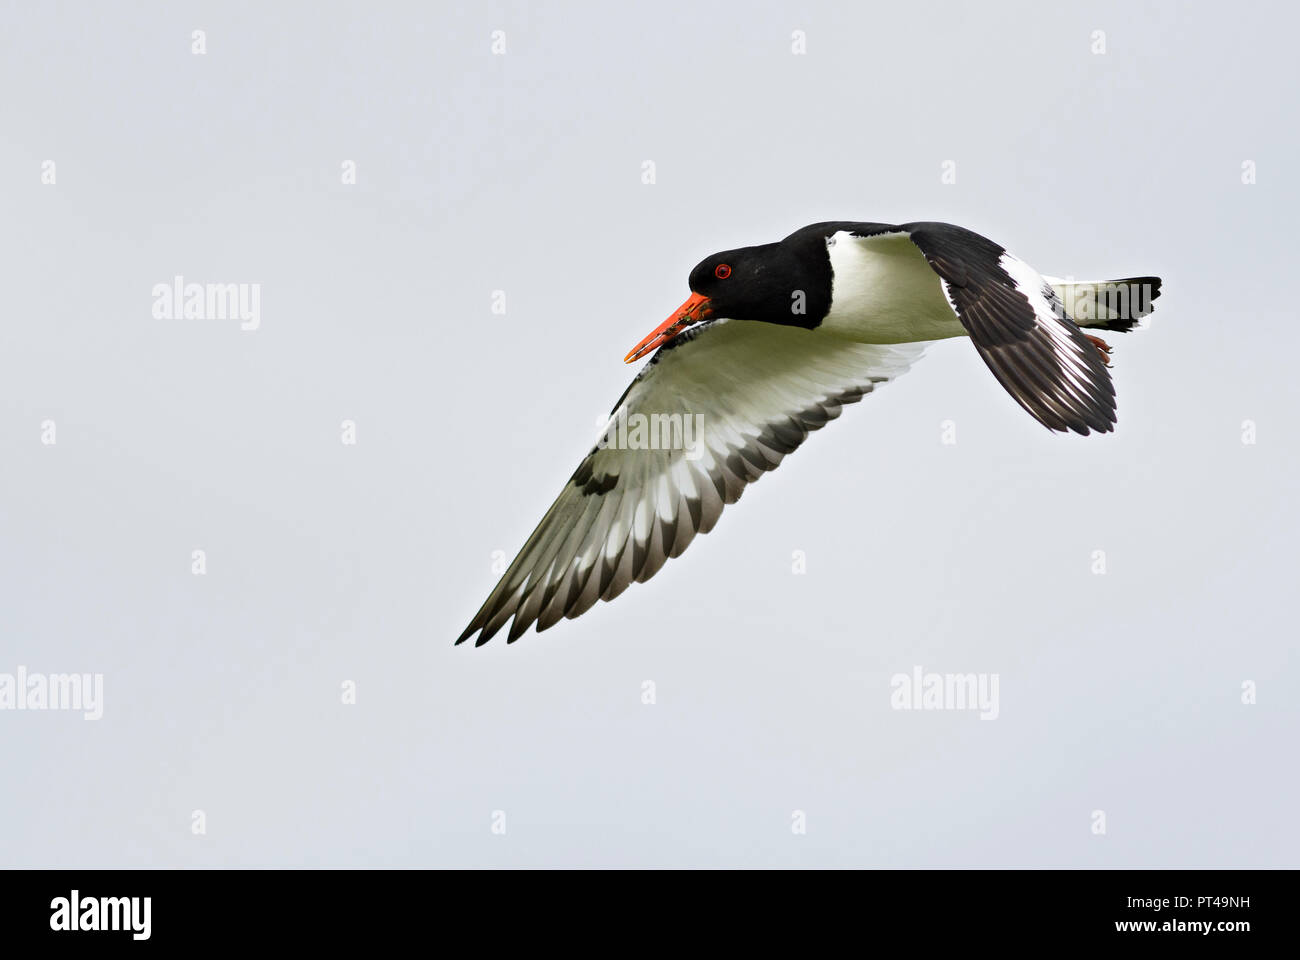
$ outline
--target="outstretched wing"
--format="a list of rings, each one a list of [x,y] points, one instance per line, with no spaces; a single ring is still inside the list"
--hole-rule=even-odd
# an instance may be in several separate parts
[[[513,642],[535,622],[539,631],[585,612],[599,599],[612,600],[632,582],[649,580],[669,558],[681,554],[697,534],[711,531],[725,506],[738,500],[745,486],[774,468],[809,435],[880,384],[903,372],[922,353],[922,345],[864,345],[804,329],[759,322],[716,320],[691,329],[661,348],[640,372],[615,407],[600,443],[586,456],[457,643],[479,632],[477,646],[487,642],[513,616],[508,641]]]
[[[1090,431],[1111,432],[1116,421],[1115,389],[1101,353],[1066,315],[1055,290],[1037,272],[986,237],[948,223],[918,222],[899,225],[863,224],[848,228],[857,236],[869,237],[905,231],[939,277],[946,297],[991,372],[1020,405],[1048,429],[1087,435]]]

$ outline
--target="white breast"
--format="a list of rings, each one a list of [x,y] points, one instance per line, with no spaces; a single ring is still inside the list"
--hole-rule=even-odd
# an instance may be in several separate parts
[[[819,328],[861,343],[904,343],[947,338],[966,334],[944,292],[941,280],[905,232],[858,238],[841,230],[827,239],[827,246],[833,272],[831,309]]]

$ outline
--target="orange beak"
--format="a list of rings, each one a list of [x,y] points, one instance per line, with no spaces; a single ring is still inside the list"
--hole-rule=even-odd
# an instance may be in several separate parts
[[[687,327],[710,317],[713,313],[709,298],[697,293],[692,293],[691,297],[669,316],[668,319],[637,344],[625,357],[625,363],[634,362],[653,350],[673,339]]]

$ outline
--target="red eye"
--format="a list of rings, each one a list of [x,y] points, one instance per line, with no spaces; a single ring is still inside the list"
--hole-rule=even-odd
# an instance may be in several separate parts
[[[731,273],[730,265],[725,264],[719,264],[715,269],[715,276],[719,279],[727,279]]]

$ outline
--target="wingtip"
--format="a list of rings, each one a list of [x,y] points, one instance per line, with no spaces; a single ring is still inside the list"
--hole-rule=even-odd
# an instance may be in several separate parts
[[[517,614],[507,635],[507,644],[512,644],[522,636],[528,629],[531,624],[529,620],[522,620]]]
[[[486,629],[486,621],[480,612],[461,633],[454,643],[454,645],[461,645],[474,636],[476,633],[480,633]],[[480,641],[476,641],[475,646],[480,645]]]

